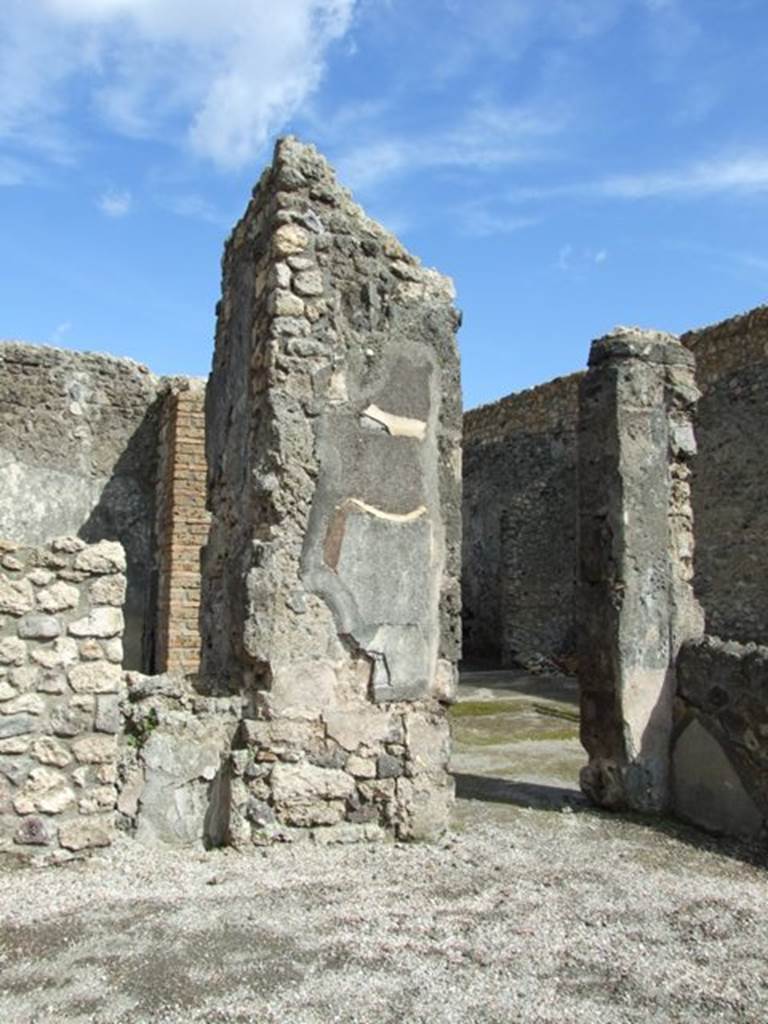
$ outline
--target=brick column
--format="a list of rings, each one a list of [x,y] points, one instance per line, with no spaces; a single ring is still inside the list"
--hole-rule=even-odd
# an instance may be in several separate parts
[[[161,428],[161,452],[158,491],[158,617],[155,653],[156,671],[198,672],[200,647],[199,618],[200,592],[200,550],[207,538],[209,518],[205,505],[206,484],[205,433],[205,384],[200,381],[185,381],[174,385],[166,400]]]
[[[702,618],[691,587],[693,546],[688,463],[696,447],[690,418],[698,395],[694,380],[694,360],[674,336],[652,331],[621,328],[592,344],[588,372],[581,385],[579,442],[581,615],[583,651],[580,660],[582,739],[591,759],[582,773],[582,788],[594,802],[610,808],[628,807],[640,811],[661,811],[668,802],[669,752],[676,659],[682,641],[702,633]]]

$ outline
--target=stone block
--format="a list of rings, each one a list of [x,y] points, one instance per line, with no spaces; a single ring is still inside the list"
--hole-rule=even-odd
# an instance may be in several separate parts
[[[27,659],[27,646],[23,641],[13,637],[8,637],[0,640],[0,665],[22,665]]]
[[[37,606],[40,611],[47,613],[55,613],[76,608],[80,599],[80,592],[78,588],[61,580],[44,589],[37,592]]]
[[[60,826],[58,835],[59,843],[64,849],[77,852],[87,849],[110,846],[114,835],[114,826],[111,816],[101,815],[93,818],[81,818],[66,822]]]
[[[126,578],[123,574],[117,573],[112,575],[101,577],[92,583],[89,590],[90,598],[94,605],[104,605],[122,607],[125,601],[126,589]]]
[[[684,729],[674,745],[673,756],[673,786],[675,811],[682,818],[711,831],[747,838],[757,838],[761,833],[767,819],[755,803],[722,746],[697,718],[693,718]]]
[[[30,815],[22,819],[13,837],[13,842],[20,845],[47,846],[52,842],[52,835],[49,825],[41,818]]]
[[[59,635],[61,628],[58,620],[53,616],[34,613],[25,615],[18,623],[17,632],[19,636],[24,639],[47,640],[54,639]]]
[[[114,736],[100,735],[80,736],[72,742],[72,750],[77,761],[82,764],[107,763],[115,760],[117,752],[116,740]]]
[[[77,665],[69,670],[68,677],[72,689],[77,693],[113,693],[118,692],[122,679],[122,670],[118,665],[105,661],[94,661]]]
[[[36,718],[26,714],[17,714],[10,716],[0,716],[0,740],[12,737],[24,735],[35,732],[38,727]]]
[[[75,804],[75,795],[65,776],[59,772],[47,767],[33,768],[13,803],[14,808],[19,815],[32,814],[38,812],[48,814],[59,814]]]
[[[77,641],[69,637],[60,637],[53,644],[34,648],[31,652],[31,658],[38,664],[47,669],[74,664],[78,659],[79,654]]]
[[[67,629],[72,636],[106,638],[114,637],[122,633],[124,626],[123,612],[120,608],[106,607],[97,607],[88,616],[70,623]]]
[[[96,697],[94,727],[99,732],[111,734],[118,734],[121,724],[118,695],[104,695],[100,694]]]
[[[67,747],[52,737],[40,737],[32,742],[29,752],[31,756],[42,764],[61,768],[71,764],[73,759],[71,753]]]
[[[126,567],[125,553],[121,544],[117,542],[104,540],[90,546],[81,551],[76,557],[73,564],[74,569],[85,573],[96,574],[125,573]]]
[[[0,577],[0,614],[7,614],[18,617],[32,610],[35,603],[35,596],[33,587],[28,579],[14,580]]]

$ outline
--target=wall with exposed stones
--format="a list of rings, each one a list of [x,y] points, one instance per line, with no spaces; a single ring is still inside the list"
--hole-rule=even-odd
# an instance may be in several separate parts
[[[768,838],[768,647],[705,636],[683,645],[677,664],[678,682],[672,762],[675,812],[680,816],[711,831],[761,840]]]
[[[462,588],[464,658],[469,663],[528,661],[534,653],[556,656],[569,655],[575,648],[574,619],[577,556],[576,433],[579,374],[573,374],[465,413],[463,424],[463,555]]]
[[[122,680],[123,603],[126,589],[125,558],[120,544],[104,541],[87,547],[79,538],[61,538],[37,549],[21,548],[9,541],[0,542],[0,851],[42,855],[55,859],[110,843],[114,828],[117,774],[117,735],[120,728],[119,702]]]
[[[670,804],[669,753],[672,730],[676,660],[682,643],[703,633],[703,616],[693,594],[693,531],[690,496],[690,462],[695,450],[692,416],[698,394],[694,377],[694,359],[674,335],[635,328],[619,328],[591,345],[589,368],[580,385],[579,434],[579,599],[581,739],[590,759],[581,774],[581,787],[595,803],[613,809],[627,808],[645,812],[663,812]]]
[[[455,333],[458,324],[450,281],[421,265],[355,205],[314,148],[283,140],[227,245],[214,362],[206,402],[211,532],[204,559],[203,676],[213,692],[242,692],[247,707],[231,763],[231,842],[261,842],[301,830],[373,838],[388,829],[404,837],[432,835],[446,827],[453,786],[447,773],[448,729],[443,701],[451,699],[459,650],[460,444],[460,385]]]
[[[0,343],[0,465],[3,479],[0,489],[0,535],[24,545],[37,545],[57,536],[76,535],[90,543],[103,539],[118,540],[125,548],[128,567],[125,650],[126,665],[138,669],[150,664],[154,613],[153,587],[155,500],[158,448],[158,421],[163,382],[131,360],[11,342]]]
[[[697,363],[697,379],[702,392],[695,421],[699,452],[694,464],[693,494],[696,535],[696,590],[706,612],[708,632],[741,641],[768,642],[768,565],[765,539],[768,535],[768,479],[765,472],[765,450],[768,433],[768,306],[762,306],[744,315],[683,335],[680,341],[694,353]]]

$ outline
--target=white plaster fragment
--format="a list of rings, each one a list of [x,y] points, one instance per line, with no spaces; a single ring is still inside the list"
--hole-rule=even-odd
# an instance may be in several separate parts
[[[385,427],[390,435],[396,437],[409,437],[424,441],[428,425],[425,421],[414,418],[400,416],[381,409],[373,403],[363,411],[362,415]]]

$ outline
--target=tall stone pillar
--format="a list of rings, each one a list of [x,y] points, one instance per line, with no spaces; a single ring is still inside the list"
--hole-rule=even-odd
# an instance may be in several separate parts
[[[232,763],[230,839],[236,843],[290,836],[302,828],[374,836],[383,828],[404,836],[430,836],[445,826],[452,795],[445,702],[452,697],[459,647],[458,601],[461,400],[452,284],[408,254],[396,239],[366,217],[313,148],[283,139],[226,246],[214,361],[206,402],[211,531],[204,559],[203,672],[210,690],[242,692],[246,715]]]
[[[592,344],[588,371],[581,385],[579,440],[580,548],[582,647],[579,670],[583,743],[589,755],[589,765],[582,771],[581,787],[594,802],[607,807],[659,812],[668,804],[669,756],[677,654],[683,641],[702,632],[703,620],[692,589],[693,549],[689,462],[696,449],[691,417],[698,395],[694,379],[694,360],[674,336],[632,328],[620,328]]]

